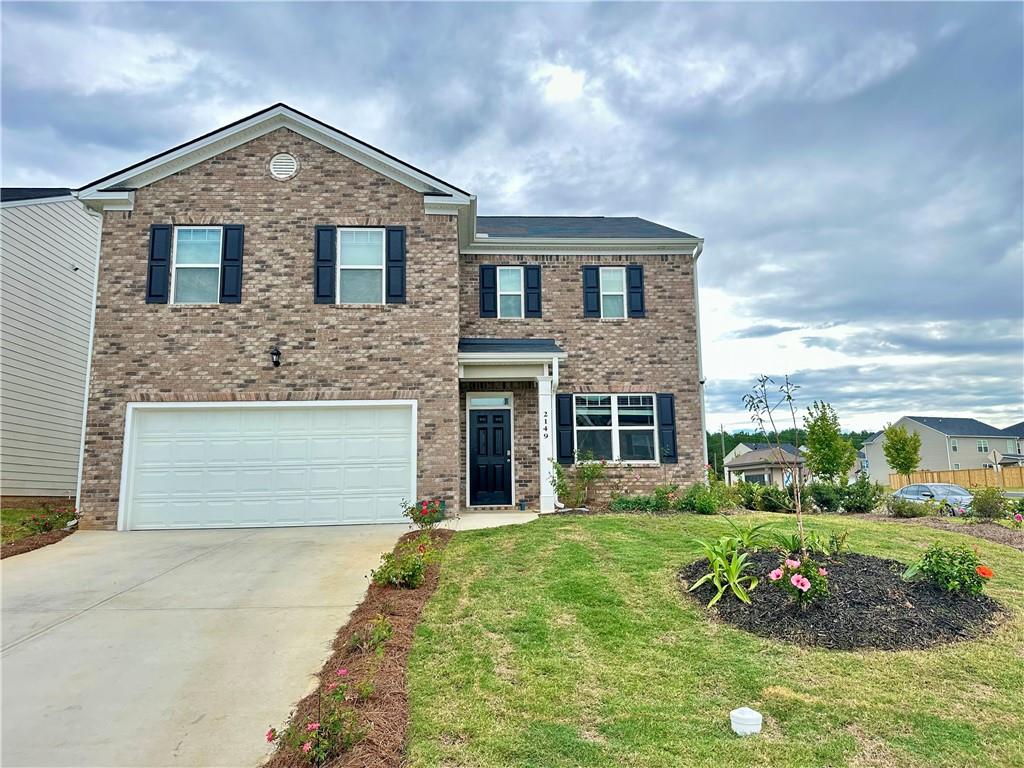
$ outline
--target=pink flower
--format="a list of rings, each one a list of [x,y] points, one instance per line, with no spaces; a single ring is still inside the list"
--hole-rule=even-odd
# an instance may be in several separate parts
[[[795,569],[800,567],[800,560],[786,559],[784,563],[786,567],[791,569]]]
[[[777,568],[769,573],[768,576],[771,581],[776,581],[780,580],[783,576],[783,572],[781,568]]]
[[[328,692],[332,692],[338,687],[339,683],[337,682],[331,682],[327,684],[327,690]]]
[[[272,727],[267,730],[266,736],[266,742],[272,742],[276,739],[277,735],[276,730]]]
[[[818,571],[819,575],[823,577],[828,575],[828,571],[823,567],[820,567]]]
[[[303,753],[308,753],[311,751],[312,747],[312,743],[310,742],[306,742],[302,745],[301,749]]]
[[[794,574],[791,578],[791,584],[802,592],[807,592],[810,587],[810,583],[807,578],[799,574]]]
[[[1024,516],[1020,513],[1015,513],[1014,518],[1015,521],[1019,523],[1020,522],[1024,522]]]
[[[306,730],[308,732],[313,732],[319,729],[321,723],[317,722],[312,722],[307,725]]]
[[[347,676],[348,672],[347,668],[339,668],[337,671],[337,675],[340,676]]]

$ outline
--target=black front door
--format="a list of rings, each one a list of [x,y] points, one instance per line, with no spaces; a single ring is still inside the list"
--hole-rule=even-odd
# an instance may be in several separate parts
[[[512,473],[511,446],[511,411],[507,409],[490,410],[470,410],[470,423],[469,467],[470,471],[470,505],[512,505],[511,477]]]

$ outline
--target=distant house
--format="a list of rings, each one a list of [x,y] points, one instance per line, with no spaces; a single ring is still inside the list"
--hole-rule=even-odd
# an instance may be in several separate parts
[[[73,496],[76,492],[80,461],[96,269],[100,240],[101,218],[72,196],[70,189],[40,188],[4,188],[0,194],[0,327],[3,339],[0,355],[0,486],[3,496]]]
[[[1024,420],[1002,430],[1004,437],[1007,441],[1006,445],[1009,447],[1011,440],[1015,441],[1015,451],[1007,451],[999,460],[1000,465],[1013,465],[1024,466]]]
[[[727,455],[725,463],[726,482],[731,485],[740,482],[787,487],[792,481],[792,466],[796,464],[800,478],[804,478],[803,459],[793,445],[784,443],[777,448],[767,443],[750,443],[739,445]]]
[[[1018,454],[1017,436],[1007,434],[1007,430],[997,428],[972,418],[907,416],[898,419],[895,424],[921,436],[920,470],[950,470],[988,468],[1000,462],[1005,455]],[[878,433],[864,443],[863,450],[869,476],[877,482],[887,484],[892,470],[886,460],[883,449],[885,433]]]

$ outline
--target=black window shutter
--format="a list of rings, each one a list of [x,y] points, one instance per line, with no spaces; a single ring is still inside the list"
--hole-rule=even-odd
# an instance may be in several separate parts
[[[224,225],[222,231],[221,279],[220,294],[220,303],[241,303],[243,263],[243,252],[244,230],[243,225]]]
[[[330,226],[316,226],[315,231],[314,293],[314,304],[334,304],[336,297],[335,285],[336,273],[336,227]]]
[[[556,394],[556,459],[559,464],[570,465],[574,463],[574,426],[573,403],[572,394]]]
[[[169,275],[173,229],[171,225],[164,225],[151,225],[148,259],[146,295],[146,303],[166,304],[169,300]]]
[[[479,288],[480,306],[480,317],[497,317],[497,300],[496,267],[493,265],[480,265],[480,272]]]
[[[525,302],[524,317],[529,318],[538,318],[542,316],[541,307],[541,266],[524,266]]]
[[[628,316],[632,318],[645,316],[644,287],[643,270],[643,266],[627,266],[627,284]]]
[[[599,267],[593,266],[582,266],[583,280],[583,299],[584,317],[601,317],[600,290],[600,280]]]
[[[674,395],[669,393],[658,393],[657,398],[658,438],[660,450],[660,463],[667,464],[674,464],[678,462],[677,455],[677,448],[674,403]]]
[[[386,268],[386,304],[406,303],[406,232],[405,227],[387,227],[386,232],[387,241]]]

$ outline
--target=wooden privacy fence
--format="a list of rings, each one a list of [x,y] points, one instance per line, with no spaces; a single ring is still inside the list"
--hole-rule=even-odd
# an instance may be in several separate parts
[[[931,470],[921,470],[911,473],[908,480],[903,475],[889,474],[889,486],[893,491],[910,484],[921,483],[951,483],[967,487],[1024,488],[1024,466],[1007,466],[1001,468],[998,472],[993,469],[968,469],[935,471]]]

